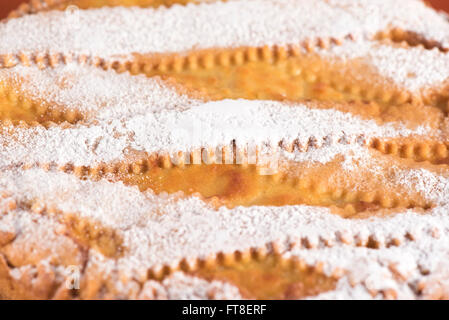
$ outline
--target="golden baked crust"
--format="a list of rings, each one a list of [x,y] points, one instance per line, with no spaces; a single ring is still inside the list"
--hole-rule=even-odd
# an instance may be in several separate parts
[[[341,298],[447,298],[447,259],[449,171],[448,128],[449,23],[420,1],[410,1],[399,9],[393,1],[381,0],[369,4],[362,0],[320,1],[293,0],[207,1],[46,0],[33,1],[12,13],[0,26],[0,146],[0,297],[8,299],[114,299],[255,298],[262,299]],[[317,12],[306,18],[302,12]]]

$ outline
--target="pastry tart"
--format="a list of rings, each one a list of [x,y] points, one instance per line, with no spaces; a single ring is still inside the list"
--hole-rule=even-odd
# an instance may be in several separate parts
[[[148,0],[37,0],[21,7],[0,24],[0,281],[0,298],[61,299],[424,299],[449,298],[449,121],[449,23],[446,17],[417,0],[400,2],[389,0],[230,0],[226,1]]]

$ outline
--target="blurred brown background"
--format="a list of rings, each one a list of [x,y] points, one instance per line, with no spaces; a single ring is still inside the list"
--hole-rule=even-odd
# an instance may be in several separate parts
[[[28,0],[0,0],[0,18],[4,18],[10,11],[16,8],[19,4],[24,2],[28,2]],[[427,2],[431,3],[434,7],[440,9],[445,10],[449,13],[449,0],[427,0]],[[398,0],[401,1],[407,1],[405,0]]]

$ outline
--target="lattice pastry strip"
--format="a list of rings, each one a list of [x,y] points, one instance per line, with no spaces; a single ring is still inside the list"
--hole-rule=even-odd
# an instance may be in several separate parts
[[[25,15],[37,13],[42,11],[59,10],[70,10],[95,8],[119,6],[134,7],[132,6],[147,7],[171,6],[177,4],[185,5],[189,3],[214,2],[212,0],[32,0],[28,3],[25,3],[21,5],[7,16],[10,18],[16,18]]]
[[[403,156],[440,163],[445,161],[446,157],[444,114],[438,109],[426,106],[407,104],[383,108],[374,103],[344,103],[340,104],[305,102],[299,104],[233,101],[213,102],[204,105],[205,99],[184,93],[185,89],[153,79],[99,70],[92,67],[71,64],[43,70],[33,67],[17,67],[1,70],[0,78],[3,89],[2,115],[3,119],[37,121],[49,126],[46,120],[75,122],[79,119],[86,123],[101,121],[99,125],[70,127],[62,131],[73,136],[83,132],[92,143],[97,143],[98,131],[123,131],[119,137],[128,135],[125,127],[133,123],[146,123],[147,130],[140,133],[133,128],[133,140],[141,140],[150,132],[157,136],[156,141],[141,142],[134,146],[130,141],[118,141],[117,147],[123,150],[128,147],[151,154],[165,149],[164,142],[179,139],[176,132],[163,133],[164,128],[171,125],[186,133],[187,137],[171,150],[172,156],[179,151],[186,151],[190,148],[212,147],[229,144],[233,139],[244,145],[249,142],[278,144],[282,142],[282,147],[290,152],[296,149],[302,151],[312,147],[347,141],[360,138],[383,152],[399,154]],[[245,139],[241,138],[230,129],[227,138],[221,138],[211,143],[209,132],[226,125],[244,128],[255,127],[252,135],[245,134]],[[57,151],[51,149],[52,132],[61,130],[55,127],[48,131],[38,128],[24,131],[24,135],[31,133],[30,139],[37,140],[40,135],[52,155]],[[260,123],[256,123],[252,120],[246,124],[238,117],[242,107],[250,114],[259,115]],[[134,116],[123,128],[113,122],[106,126],[104,119]],[[55,162],[59,165],[65,164],[55,158],[28,160],[27,165],[36,162]],[[300,129],[294,121],[289,124],[287,120],[296,118],[311,124]],[[96,157],[94,162],[119,160],[120,149],[117,154],[109,158]],[[266,115],[276,114],[276,125],[264,123]],[[227,109],[229,119],[224,121],[217,115]],[[322,119],[321,128],[311,125],[318,118]],[[20,129],[13,129],[10,133],[22,134]],[[92,165],[86,162],[71,163],[77,165]],[[149,111],[154,112],[154,117],[144,116]],[[342,119],[339,128],[336,120]],[[92,154],[92,148],[85,151]],[[352,133],[349,123],[353,123]],[[329,125],[324,129],[326,120]],[[135,88],[129,93],[129,87]]]
[[[228,268],[232,278],[232,265],[268,255],[267,259],[271,259],[270,252],[283,255],[288,267],[293,256],[300,271],[308,269],[304,266],[317,264],[316,255],[320,257],[318,261],[325,261],[326,250],[322,253],[314,252],[321,247],[338,246],[342,243],[357,245],[366,237],[366,245],[374,241],[378,247],[400,246],[401,250],[410,251],[411,259],[419,259],[423,239],[440,237],[443,241],[447,226],[439,223],[446,207],[439,207],[431,210],[424,215],[410,211],[389,218],[369,220],[340,220],[329,215],[328,209],[304,206],[288,207],[256,207],[214,210],[197,199],[191,198],[174,201],[173,197],[157,197],[151,193],[142,193],[135,189],[117,183],[82,181],[71,175],[34,169],[21,172],[8,170],[2,174],[1,185],[18,204],[18,211],[28,201],[41,204],[29,206],[30,214],[51,218],[50,212],[72,212],[79,210],[79,216],[92,218],[105,228],[113,226],[122,242],[122,249],[117,252],[117,260],[109,259],[98,265],[94,257],[101,246],[92,246],[90,262],[97,268],[109,268],[118,263],[116,270],[127,280],[141,273],[143,282],[152,279],[165,279],[173,271],[182,270],[195,276],[219,279],[226,276],[212,268],[217,262]],[[329,263],[329,269],[322,266],[319,270],[330,276],[334,274],[341,282],[350,281],[361,283],[369,279],[362,277],[358,280],[352,278],[361,276],[353,269],[344,279],[339,268],[348,269],[347,265]],[[427,195],[432,202],[437,194],[444,198],[447,187],[447,181],[434,175],[435,185],[422,185],[424,195],[427,190],[434,190]],[[415,180],[428,181],[429,172],[416,172],[404,171],[405,177],[397,176],[401,183],[413,185]],[[394,256],[397,249],[380,249],[379,255]],[[2,253],[9,259],[15,250],[2,249]],[[60,232],[72,236],[68,231],[69,223]],[[14,219],[13,210],[3,219]],[[414,239],[421,245],[408,244],[409,239]],[[345,244],[339,251],[361,250],[349,249]],[[258,249],[252,253],[251,248],[262,248],[268,243],[264,250]],[[111,279],[102,279],[112,286]],[[404,281],[410,280],[406,271]],[[52,233],[55,228],[49,228],[46,232]],[[16,249],[14,240],[9,246]],[[377,253],[372,252],[372,258],[376,259]],[[201,259],[191,262],[193,256]],[[215,256],[220,250],[224,255]],[[349,263],[349,259],[338,262]],[[272,224],[274,218],[278,223]],[[311,252],[305,252],[308,247]],[[401,261],[406,264],[411,261]],[[149,267],[151,272],[145,272]]]
[[[446,222],[448,183],[447,161],[447,21],[419,1],[410,1],[399,10],[391,1],[270,1],[254,0],[148,9],[107,8],[66,13],[54,11],[12,19],[0,24],[1,84],[0,185],[0,289],[4,297],[59,298],[317,298],[380,297],[387,298],[446,297],[444,281],[436,285],[435,279],[445,279],[448,226]],[[63,285],[68,264],[81,270],[81,291],[72,291]],[[27,13],[63,7],[69,2],[57,1],[23,10]],[[31,246],[41,248],[23,260],[16,254]],[[84,8],[116,3],[93,2],[77,3]],[[296,18],[306,12],[318,12],[298,24]],[[29,283],[39,283],[44,290],[30,290]],[[334,22],[333,26],[322,25],[323,16]],[[48,228],[34,228],[35,219]],[[273,283],[259,286],[269,276]],[[110,26],[120,27],[120,32],[111,32]],[[138,2],[141,6],[162,4]],[[154,79],[155,74],[170,80]]]
[[[387,42],[379,43],[346,41],[342,44],[328,47],[313,47],[302,49],[296,46],[287,46],[217,50],[205,50],[184,55],[180,54],[145,57],[138,57],[129,62],[109,65],[118,71],[129,70],[133,73],[144,73],[150,76],[159,75],[176,79],[179,82],[207,94],[213,99],[236,98],[282,100],[314,99],[336,101],[372,101],[378,103],[381,108],[386,109],[392,106],[408,103],[433,105],[447,112],[446,76],[445,65],[446,55],[436,50],[428,51],[422,47],[412,48],[405,44],[398,45]],[[417,74],[421,75],[418,80]]]

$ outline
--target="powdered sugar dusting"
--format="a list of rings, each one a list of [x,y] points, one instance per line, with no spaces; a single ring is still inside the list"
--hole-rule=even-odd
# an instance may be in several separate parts
[[[26,67],[18,66],[8,69],[0,69],[0,81],[12,85],[15,89],[31,99],[38,102],[43,101],[50,105],[56,105],[63,109],[76,110],[85,114],[86,119],[94,118],[98,120],[105,119],[116,119],[132,115],[141,114],[173,109],[182,110],[195,103],[199,102],[177,92],[157,78],[148,78],[142,75],[138,76],[132,76],[127,73],[119,74],[113,71],[107,71],[91,66],[81,66],[77,64],[70,64],[52,68],[40,69],[35,66]]]
[[[426,281],[433,278],[440,279],[444,288],[444,282],[447,276],[446,271],[448,266],[447,261],[449,254],[446,243],[448,239],[446,235],[438,239],[428,236],[424,236],[416,243],[411,242],[399,247],[392,247],[387,249],[373,250],[362,248],[344,246],[315,250],[295,250],[287,255],[297,255],[301,257],[308,263],[313,264],[320,260],[330,266],[343,268],[348,271],[347,277],[343,277],[339,282],[335,290],[318,295],[313,299],[381,299],[387,297],[388,291],[394,294],[389,298],[406,299],[414,299],[419,296],[419,291],[416,287],[417,283]],[[426,270],[430,275],[423,275],[421,270]]]
[[[38,199],[47,205],[71,212],[78,212],[83,216],[93,218],[103,224],[112,226],[123,238],[126,255],[117,260],[117,269],[124,274],[143,274],[149,267],[157,268],[164,264],[172,265],[185,257],[205,257],[220,251],[229,252],[262,246],[271,241],[282,243],[288,239],[307,238],[312,244],[316,238],[315,249],[297,249],[290,251],[284,248],[286,257],[293,255],[301,257],[311,264],[321,261],[327,262],[326,272],[331,273],[336,267],[348,270],[348,276],[354,283],[363,283],[366,289],[380,289],[391,286],[404,294],[413,294],[395,279],[389,266],[394,262],[400,264],[395,268],[403,273],[408,282],[418,277],[418,266],[424,265],[431,270],[437,267],[430,260],[438,259],[448,251],[444,247],[446,236],[437,241],[432,236],[436,228],[443,236],[449,229],[447,218],[447,205],[443,204],[422,215],[411,210],[386,218],[374,218],[367,220],[346,220],[331,214],[327,208],[306,206],[262,207],[238,207],[232,210],[222,207],[217,210],[210,208],[197,198],[179,199],[175,196],[157,197],[150,192],[140,193],[134,188],[124,186],[118,183],[82,181],[71,175],[59,172],[45,172],[40,169],[33,169],[22,172],[3,170],[0,179],[0,188],[8,193],[19,202],[28,199]],[[383,244],[381,249],[375,251],[365,248],[355,248],[340,244],[339,235],[346,233],[346,238],[363,238],[373,234]],[[382,247],[393,238],[404,238],[407,233],[421,234],[420,241],[413,243],[406,243],[399,248]],[[319,238],[327,239],[335,244],[333,249],[322,247]],[[440,250],[438,254],[428,257],[421,255],[431,248]],[[357,268],[359,264],[371,265],[365,274]],[[414,178],[406,183],[413,184]]]
[[[377,74],[387,81],[401,88],[411,92],[417,92],[441,87],[443,85],[447,85],[449,70],[449,56],[441,52],[437,49],[431,50],[427,50],[419,47],[403,48],[392,45],[364,41],[364,42],[345,43],[344,45],[334,47],[329,50],[320,50],[319,54],[329,58],[334,61],[344,61],[348,66],[347,70],[350,70],[350,65],[352,61],[363,62],[368,68],[372,68]],[[352,73],[350,74],[362,81],[365,75]]]
[[[40,70],[36,67],[17,67],[0,70],[0,80],[20,87],[19,91],[34,100],[44,99],[49,104],[83,112],[88,125],[79,125],[64,129],[58,127],[4,128],[0,148],[4,156],[0,160],[1,165],[24,163],[28,164],[53,162],[58,164],[93,165],[102,162],[120,161],[126,157],[129,148],[150,153],[188,151],[201,147],[213,147],[228,145],[234,140],[239,147],[265,145],[276,147],[281,140],[290,143],[295,140],[302,145],[307,145],[312,137],[318,146],[322,144],[338,144],[342,141],[348,142],[352,140],[366,141],[373,137],[426,136],[432,135],[436,139],[439,132],[423,126],[408,129],[403,123],[386,123],[380,126],[374,120],[363,120],[355,116],[330,109],[324,110],[317,109],[313,103],[303,103],[291,104],[269,101],[228,100],[205,102],[193,99],[179,93],[158,79],[100,70],[93,67],[70,64],[52,69]]]
[[[190,262],[222,252],[244,251],[252,247],[261,248],[273,242],[285,258],[299,257],[311,266],[324,261],[324,272],[330,276],[337,268],[345,271],[335,290],[321,294],[315,298],[380,298],[393,291],[397,298],[415,298],[420,296],[416,283],[447,277],[449,250],[448,190],[449,178],[444,170],[411,169],[389,164],[361,145],[374,138],[426,136],[437,140],[441,133],[423,126],[411,128],[402,123],[379,123],[333,110],[318,110],[308,103],[288,104],[270,101],[227,100],[215,102],[198,101],[179,94],[158,80],[98,70],[94,68],[69,65],[41,71],[33,67],[0,70],[0,81],[11,81],[34,100],[45,96],[49,103],[86,113],[87,122],[69,127],[17,127],[2,125],[0,139],[0,209],[8,213],[0,217],[0,230],[25,258],[14,261],[11,276],[17,279],[30,270],[36,272],[35,261],[40,261],[48,268],[65,263],[81,264],[82,256],[72,240],[56,231],[63,227],[57,213],[40,215],[30,211],[30,205],[36,203],[48,208],[56,208],[60,214],[70,213],[111,228],[123,241],[123,254],[112,260],[91,248],[86,267],[98,268],[103,274],[119,276],[113,288],[125,297],[128,291],[140,289],[133,279],[139,278],[143,283],[140,298],[241,298],[237,288],[227,283],[216,281],[209,282],[178,272],[160,282],[147,280],[148,269],[158,270],[164,265],[177,266],[182,259]],[[297,44],[308,38],[330,37],[343,38],[350,34],[359,39],[318,53],[333,59],[364,61],[382,76],[407,89],[414,91],[444,84],[449,73],[446,55],[436,50],[406,49],[369,42],[377,32],[397,27],[416,32],[429,39],[440,41],[443,47],[449,46],[447,19],[424,6],[421,1],[411,0],[400,6],[388,0],[323,0],[317,1],[251,0],[156,9],[112,8],[80,11],[76,17],[62,12],[49,12],[10,20],[0,25],[0,53],[58,52],[72,54],[84,54],[111,59],[129,59],[133,53],[185,52],[193,49],[286,44]],[[45,163],[87,165],[124,160],[130,151],[143,151],[147,153],[189,151],[201,147],[215,147],[235,143],[239,148],[249,145],[278,148],[279,142],[307,145],[312,139],[314,144],[307,153],[284,153],[282,160],[320,166],[332,161],[339,162],[343,171],[356,175],[368,172],[384,184],[397,187],[409,196],[420,195],[433,207],[427,210],[404,209],[395,215],[359,220],[342,219],[326,207],[296,205],[279,207],[259,206],[214,209],[201,199],[179,195],[155,195],[151,190],[143,192],[119,182],[81,180],[70,174],[33,168],[28,170],[17,169],[24,163],[33,165]],[[378,242],[378,250],[357,246],[373,239]],[[309,248],[301,247],[305,238]]]
[[[341,166],[346,170],[357,172],[359,168],[363,168],[376,175],[385,177],[385,184],[393,186],[398,184],[403,186],[410,190],[414,190],[423,196],[426,200],[438,205],[443,205],[448,203],[447,195],[449,192],[448,176],[444,171],[438,174],[429,170],[424,168],[414,169],[404,169],[394,165],[389,166],[388,170],[385,170],[385,162],[381,159],[376,159],[371,156],[368,149],[357,146],[346,146],[346,150],[340,154],[344,154],[344,159]],[[334,148],[326,148],[320,152],[324,153],[329,149],[329,155],[334,159],[335,147]]]
[[[221,47],[258,46],[280,44],[297,44],[308,38],[329,37],[341,39],[350,34],[364,38],[370,38],[378,32],[395,27],[399,27],[416,32],[446,45],[449,41],[449,25],[443,17],[417,0],[411,0],[400,6],[389,0],[364,1],[360,0],[336,1],[248,0],[220,2],[209,4],[174,6],[168,9],[163,7],[156,9],[124,8],[107,8],[79,11],[73,15],[62,12],[52,11],[10,20],[0,26],[1,41],[0,53],[44,51],[74,53],[83,53],[106,58],[127,56],[131,53],[182,52],[194,49]],[[329,20],[333,23],[321,23]]]
[[[153,212],[159,201],[164,202],[163,198],[157,198],[153,195],[141,193],[137,188],[123,186],[121,182],[113,183],[102,181],[94,184],[86,181],[78,181],[76,177],[68,174],[47,173],[42,170],[35,170],[20,171],[13,177],[11,172],[2,176],[2,189],[17,194],[23,193],[21,198],[17,201],[31,203],[37,201],[45,203],[50,207],[56,207],[65,212],[79,212],[86,217],[92,218],[107,226],[119,228],[125,228],[139,224],[139,220]],[[104,199],[109,199],[107,206],[103,203]],[[130,215],[119,215],[128,211]],[[118,198],[112,195],[121,195]]]
[[[213,147],[228,145],[234,140],[238,146],[254,145],[252,146],[266,145],[277,146],[280,141],[293,142],[295,139],[306,146],[311,136],[317,141],[327,140],[337,144],[339,140],[349,141],[362,137],[367,140],[373,137],[417,136],[436,133],[429,128],[420,126],[414,129],[405,128],[401,123],[387,123],[381,126],[372,120],[363,120],[355,116],[330,109],[322,110],[309,108],[306,104],[287,105],[283,103],[270,101],[225,100],[195,105],[185,110],[164,110],[159,112],[133,116],[126,119],[108,121],[88,126],[80,125],[64,129],[57,127],[46,129],[42,127],[25,128],[13,127],[4,127],[4,134],[0,138],[1,165],[45,163],[86,165],[123,160],[127,154],[127,150],[131,149],[150,153],[188,151],[203,147]]]
[[[348,159],[348,163],[352,163],[351,155],[355,154],[359,155],[361,154],[366,154],[365,150],[362,146],[350,144],[330,144],[330,145],[318,148],[317,147],[311,148],[305,152],[292,152],[294,153],[283,152],[283,156],[288,159],[292,160],[298,163],[303,163],[312,165],[317,163],[324,164],[328,163],[340,156]]]
[[[400,172],[396,178],[403,184],[409,187],[413,187],[427,198],[432,201],[439,204],[448,202],[447,196],[449,193],[449,187],[448,180],[444,177],[436,175],[424,169],[409,170],[411,171]]]

